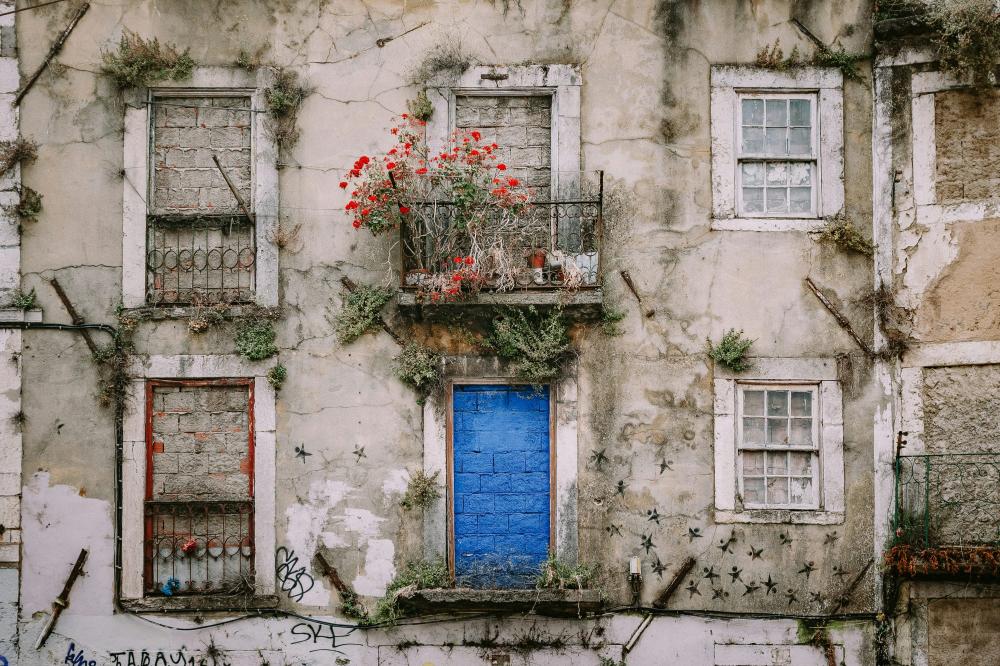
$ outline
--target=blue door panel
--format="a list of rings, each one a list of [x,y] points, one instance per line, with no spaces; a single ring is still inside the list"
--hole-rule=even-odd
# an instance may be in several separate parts
[[[466,586],[512,588],[533,587],[536,575],[549,550],[550,517],[550,491],[549,390],[528,387],[488,385],[460,385],[454,387],[453,418],[455,565],[458,584]]]

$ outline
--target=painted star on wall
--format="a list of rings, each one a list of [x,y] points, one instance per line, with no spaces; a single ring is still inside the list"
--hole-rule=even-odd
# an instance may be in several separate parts
[[[691,598],[695,595],[701,596],[701,594],[696,581],[692,580],[689,584],[685,589],[689,592],[689,598]]]
[[[306,451],[304,443],[303,445],[294,447],[295,455],[301,459],[304,464],[307,456],[311,456],[312,454]]]
[[[645,550],[646,554],[648,554],[650,550],[655,548],[652,538],[652,534],[648,535],[644,534],[641,537],[641,545]]]
[[[773,581],[769,573],[767,580],[762,582],[766,589],[765,596],[766,596],[772,593],[776,593],[777,583]]]

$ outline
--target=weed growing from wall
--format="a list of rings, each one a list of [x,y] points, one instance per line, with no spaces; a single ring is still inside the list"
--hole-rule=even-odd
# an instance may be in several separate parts
[[[842,47],[835,49],[825,46],[820,46],[811,58],[806,58],[801,55],[796,45],[786,58],[779,39],[769,46],[765,44],[756,55],[755,66],[783,71],[809,65],[820,67],[835,67],[841,71],[845,79],[857,81],[863,80],[857,69],[857,63],[867,57],[865,55],[849,53]]]
[[[533,306],[526,309],[511,309],[493,320],[492,329],[486,341],[487,347],[503,359],[510,362],[514,376],[521,381],[536,385],[552,381],[560,377],[566,365],[573,356],[566,324],[561,312],[557,308],[546,314],[541,314]]]
[[[35,289],[32,289],[26,293],[19,290],[14,291],[10,307],[24,311],[36,308],[36,293]]]
[[[252,361],[259,361],[271,357],[278,353],[278,349],[275,343],[276,333],[271,320],[264,318],[258,318],[250,316],[244,316],[237,320],[235,342],[237,352]]]
[[[335,329],[338,341],[343,345],[349,344],[380,325],[380,313],[382,309],[392,296],[392,292],[387,288],[360,284],[355,290],[346,295],[343,308],[335,317]]]
[[[278,67],[274,71],[274,84],[264,90],[264,98],[269,117],[269,129],[278,145],[279,149],[289,149],[297,142],[300,133],[296,123],[300,107],[308,92],[300,83],[297,72]]]
[[[409,562],[387,586],[385,596],[377,602],[374,611],[370,614],[366,611],[358,618],[360,623],[366,625],[393,624],[402,616],[397,604],[399,594],[403,591],[446,588],[451,586],[451,578],[446,564],[442,561],[429,562],[425,561]],[[359,606],[355,606],[351,611],[358,612]]]
[[[0,141],[0,177],[4,176],[7,172],[17,164],[22,162],[34,160],[37,156],[37,150],[38,146],[36,142],[20,137],[14,140]]]
[[[302,224],[287,225],[283,222],[279,222],[276,228],[269,232],[267,238],[271,242],[278,248],[295,254],[300,248],[299,240]]]
[[[93,358],[98,367],[98,399],[101,405],[105,407],[119,404],[123,404],[128,395],[130,378],[128,372],[134,350],[134,347],[127,333],[119,332],[111,343],[101,347],[93,354]]]
[[[932,26],[938,34],[937,53],[942,70],[972,75],[977,83],[983,84],[992,81],[996,55],[1000,52],[1000,7],[992,0],[932,0],[928,3],[927,16]]]
[[[857,253],[871,257],[874,253],[874,245],[862,235],[858,228],[843,215],[827,219],[823,227],[811,233],[817,241],[831,244],[847,252]]]
[[[23,221],[28,221],[32,222],[36,221],[43,208],[42,203],[43,196],[32,188],[23,185],[20,191],[20,197],[19,202],[15,210],[16,215]]]
[[[430,475],[426,474],[423,470],[419,470],[410,476],[406,492],[399,503],[404,509],[409,510],[416,508],[424,509],[432,505],[441,495],[438,482],[439,472],[437,471]]]
[[[430,120],[433,114],[433,106],[429,100],[426,88],[419,91],[415,98],[407,101],[407,109],[412,117],[424,122]]]
[[[188,49],[181,52],[173,45],[163,45],[155,38],[147,40],[135,33],[125,30],[115,51],[102,51],[102,60],[101,71],[112,78],[120,89],[147,86],[158,81],[169,80],[177,81],[189,78],[196,64],[188,54]]]
[[[411,70],[408,74],[408,79],[411,84],[417,86],[425,86],[430,82],[439,78],[448,79],[456,79],[474,64],[474,58],[465,51],[461,41],[457,39],[446,39],[433,46]]]
[[[743,330],[729,329],[718,344],[713,346],[708,339],[709,355],[714,361],[736,373],[743,372],[751,368],[752,364],[747,355],[754,341],[743,337]]]
[[[282,387],[287,377],[287,368],[279,363],[268,371],[267,375],[267,379],[269,383],[275,391],[279,391]]]
[[[605,335],[614,337],[622,335],[624,332],[618,324],[625,319],[626,315],[624,311],[606,307],[602,307],[600,328]]]
[[[426,397],[441,382],[441,357],[437,352],[416,343],[408,343],[394,360],[394,370],[396,375],[403,383],[412,388],[419,394],[418,402],[422,404]]]
[[[541,569],[536,581],[536,587],[540,589],[588,589],[595,573],[592,568],[585,564],[570,564],[559,560],[554,554],[550,554],[547,560],[541,565]]]

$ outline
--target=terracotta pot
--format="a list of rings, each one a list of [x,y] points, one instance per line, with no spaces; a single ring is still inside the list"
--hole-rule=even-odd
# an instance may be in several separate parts
[[[535,249],[529,256],[529,264],[532,269],[541,269],[545,267],[546,251],[543,249]]]

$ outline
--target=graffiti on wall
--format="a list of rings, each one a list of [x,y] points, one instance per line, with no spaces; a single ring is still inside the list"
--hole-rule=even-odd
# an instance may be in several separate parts
[[[364,645],[361,643],[346,643],[342,641],[355,631],[354,627],[337,634],[336,627],[330,624],[304,621],[296,624],[291,628],[292,645],[307,644],[314,646],[310,651],[329,651],[344,654],[339,648],[350,645]]]
[[[82,648],[78,650],[73,642],[70,642],[64,662],[65,664],[69,664],[72,666],[96,666],[96,660],[88,660]],[[0,666],[6,666],[6,660],[3,660],[0,664]]]
[[[111,666],[227,666],[227,663],[218,650],[214,648],[204,655],[187,653],[183,648],[175,651],[149,650],[132,650],[117,652],[113,652],[109,654]],[[94,662],[89,662],[87,666],[93,666]]]
[[[315,580],[308,572],[305,566],[300,566],[295,552],[282,546],[277,548],[275,556],[276,574],[281,590],[286,593],[291,600],[298,602],[315,586]]]

